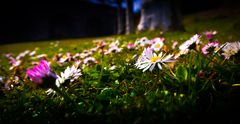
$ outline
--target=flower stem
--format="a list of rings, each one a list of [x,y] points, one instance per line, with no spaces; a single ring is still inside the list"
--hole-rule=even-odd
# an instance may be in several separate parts
[[[104,52],[103,52],[102,52],[101,65],[101,70],[100,75],[98,81],[98,83],[100,83],[102,78],[104,66]],[[101,50],[103,51],[103,49]]]
[[[55,91],[63,97],[65,97],[63,98],[69,102],[73,102],[71,98],[67,95],[65,91],[61,90],[60,88],[55,85],[53,88]]]
[[[67,103],[72,103],[70,104],[74,105],[78,112],[79,110],[80,112],[79,106],[75,103],[77,102],[74,102],[64,90],[61,90],[61,88],[56,86],[56,84],[53,88],[54,90],[64,98],[64,101],[65,99]]]

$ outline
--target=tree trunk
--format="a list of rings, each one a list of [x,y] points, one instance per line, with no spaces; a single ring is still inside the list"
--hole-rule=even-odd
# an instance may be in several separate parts
[[[127,4],[126,11],[126,28],[125,31],[126,29],[126,34],[134,33],[133,32],[133,0],[126,0],[126,6]]]
[[[172,30],[178,30],[183,31],[185,30],[183,25],[182,22],[181,6],[181,4],[179,0],[170,0],[171,4],[171,13],[172,11],[171,17],[171,21],[172,21],[170,26],[169,29]]]
[[[119,34],[123,34],[124,32],[123,17],[123,10],[121,4],[122,4],[122,0],[116,0],[117,2],[118,8],[117,6],[118,11],[117,9],[118,14],[117,21],[118,26],[117,27],[117,33]]]
[[[151,30],[159,29],[163,31],[166,31],[170,29],[170,27],[172,28],[176,26],[174,25],[182,25],[182,23],[179,14],[180,16],[180,11],[177,11],[180,9],[176,9],[174,5],[176,3],[175,0],[143,0],[142,1],[141,16],[140,21],[138,25],[138,31]],[[173,2],[171,1],[175,1]]]

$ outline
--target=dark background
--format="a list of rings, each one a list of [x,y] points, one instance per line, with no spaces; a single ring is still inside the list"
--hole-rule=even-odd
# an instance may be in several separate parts
[[[90,2],[82,1],[75,3],[68,2],[64,2],[46,3],[34,1],[35,2],[22,3],[24,2],[12,3],[4,3],[0,5],[0,44],[19,42],[24,41],[49,40],[53,39],[72,38],[104,36],[109,35],[116,34],[117,28],[117,8],[110,5],[98,4],[94,4]],[[229,0],[181,0],[181,6],[183,15],[195,13],[201,11],[222,7],[239,7],[239,1]],[[134,14],[135,20],[139,20],[140,12]]]

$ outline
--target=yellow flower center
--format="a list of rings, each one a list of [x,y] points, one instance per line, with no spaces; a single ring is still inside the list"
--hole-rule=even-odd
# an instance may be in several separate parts
[[[156,48],[161,48],[161,44],[159,43],[157,43],[156,46]]]
[[[160,57],[159,56],[155,56],[151,58],[151,62],[153,62],[153,63],[160,59]]]
[[[229,53],[232,55],[236,54],[237,52],[237,50],[232,49],[228,51],[230,52]]]

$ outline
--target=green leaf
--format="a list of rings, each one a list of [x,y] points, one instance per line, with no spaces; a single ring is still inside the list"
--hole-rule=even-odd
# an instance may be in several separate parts
[[[135,92],[131,92],[130,95],[130,97],[135,97],[136,95],[136,93]]]
[[[176,76],[179,81],[186,81],[187,80],[188,74],[187,69],[182,65],[181,65],[177,67],[176,70]]]

